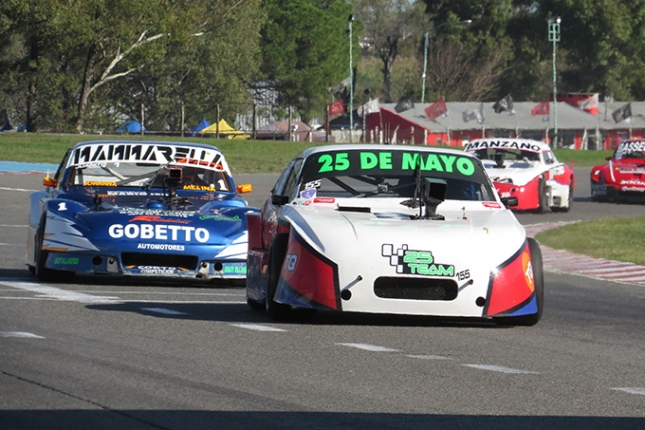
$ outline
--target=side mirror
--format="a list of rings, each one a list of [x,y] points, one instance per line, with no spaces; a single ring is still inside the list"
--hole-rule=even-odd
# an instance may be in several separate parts
[[[45,177],[43,180],[43,185],[46,187],[51,187],[55,188],[58,184],[58,182],[56,179],[49,177]]]
[[[252,184],[241,184],[236,186],[236,190],[238,194],[243,194],[252,192]]]
[[[507,207],[514,207],[518,206],[518,198],[514,196],[512,197],[507,197],[501,198],[502,203]]]
[[[288,196],[278,195],[272,195],[271,198],[271,203],[276,206],[282,206],[288,203],[289,199],[289,197]]]

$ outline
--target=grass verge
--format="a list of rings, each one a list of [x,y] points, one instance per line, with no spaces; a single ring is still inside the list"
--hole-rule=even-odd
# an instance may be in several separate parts
[[[263,141],[215,139],[211,137],[187,137],[183,138],[159,136],[123,135],[73,135],[34,133],[0,133],[0,160],[30,162],[59,163],[68,147],[80,141],[95,140],[142,140],[191,141],[214,145],[222,151],[234,173],[279,173],[292,158],[303,150],[312,146],[321,145],[321,143],[277,141]],[[566,150],[562,149],[554,151],[559,160],[580,167],[603,164],[606,156],[611,155],[612,151],[586,151]]]
[[[611,217],[590,221],[586,221],[567,225],[536,234],[536,239],[541,243],[551,248],[565,250],[594,257],[645,265],[645,217]]]

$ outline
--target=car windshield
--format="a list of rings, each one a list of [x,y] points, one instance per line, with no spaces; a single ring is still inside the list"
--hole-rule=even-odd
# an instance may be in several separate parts
[[[68,179],[68,184],[86,187],[125,187],[148,188],[161,188],[169,186],[167,178],[174,176],[179,180],[177,189],[192,190],[229,191],[230,187],[226,176],[223,172],[197,166],[188,166],[170,163],[162,166],[157,164],[122,162],[105,162],[72,167]]]
[[[614,157],[617,159],[645,159],[645,141],[628,141],[620,144],[616,149]]]
[[[426,179],[442,181],[446,183],[446,200],[495,201],[495,196],[487,176],[480,162],[474,158],[451,153],[437,153],[421,151],[389,150],[367,151],[351,150],[315,153],[306,160],[302,171],[299,191],[299,195],[305,197],[314,193],[318,197],[353,197],[357,198],[386,197],[408,198],[414,197],[417,184]]]
[[[504,160],[532,162],[540,160],[539,153],[525,150],[505,149],[482,149],[474,151],[474,153],[479,159],[486,160],[492,160],[496,161],[500,159]]]

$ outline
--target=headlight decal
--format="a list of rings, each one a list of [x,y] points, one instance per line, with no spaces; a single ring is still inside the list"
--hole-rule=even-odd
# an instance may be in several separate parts
[[[528,241],[525,241],[516,253],[506,261],[497,267],[496,271],[491,274],[486,303],[483,316],[508,315],[523,307],[530,302],[534,295],[535,285]]]

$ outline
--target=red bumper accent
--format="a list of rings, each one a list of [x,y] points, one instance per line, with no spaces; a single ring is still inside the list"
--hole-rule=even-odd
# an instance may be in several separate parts
[[[531,210],[539,208],[539,177],[537,177],[525,185],[521,186],[505,183],[494,182],[494,185],[501,198],[510,197],[517,197],[519,204],[511,209],[518,210]]]
[[[529,245],[526,241],[521,248],[509,259],[497,268],[496,272],[491,273],[491,280],[489,286],[486,304],[484,311],[484,316],[492,316],[508,314],[521,307],[531,299],[535,290],[535,286]]]
[[[293,229],[287,246],[287,253],[281,273],[282,280],[298,295],[300,300],[304,300],[314,305],[321,306],[335,310],[341,310],[338,274],[338,266],[307,244]]]

